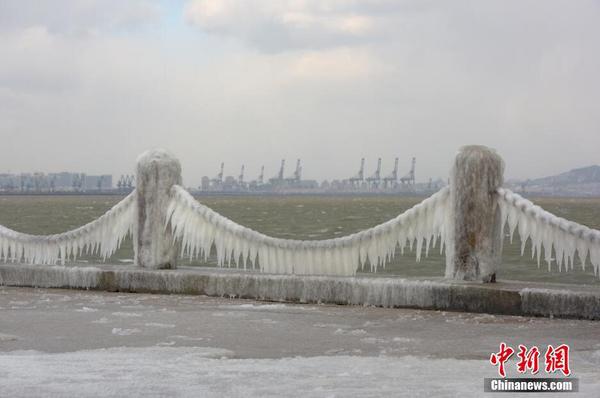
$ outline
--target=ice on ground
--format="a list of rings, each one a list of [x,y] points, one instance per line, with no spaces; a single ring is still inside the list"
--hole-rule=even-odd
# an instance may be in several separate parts
[[[12,300],[7,304],[15,306],[25,306],[31,303],[28,302],[30,301],[24,301]]]
[[[228,311],[226,312],[215,312],[211,314],[212,316],[217,317],[226,317],[239,318],[243,318],[248,316],[248,314],[242,312]]]
[[[234,353],[223,349],[204,347],[159,347],[131,348],[118,348],[50,354],[35,351],[0,354],[0,367],[3,371],[3,395],[14,397],[44,396],[49,397],[87,396],[102,397],[125,396],[214,397],[231,396],[256,397],[273,396],[302,397],[429,396],[483,396],[483,377],[493,377],[495,370],[483,360],[433,359],[407,356],[398,358],[390,357],[325,356],[270,359],[231,359]],[[589,375],[578,375],[582,381],[580,396],[600,396],[600,384]]]
[[[166,328],[175,328],[176,325],[174,324],[156,323],[158,322],[152,322],[148,323],[146,323],[143,325],[147,327]]]
[[[136,328],[113,328],[111,332],[113,335],[124,336],[129,336],[135,334],[141,333],[141,330]]]
[[[131,317],[140,317],[143,315],[139,313],[123,312],[113,312],[112,314],[113,316],[124,317],[128,318]]]
[[[8,334],[0,333],[0,342],[10,341],[14,341],[18,340],[18,337],[13,335]]]
[[[316,323],[312,326],[320,328],[329,328],[346,329],[351,327],[351,326],[346,324],[326,323]]]
[[[177,343],[174,341],[170,341],[168,342],[161,342],[156,344],[156,346],[161,347],[166,347],[173,346]]]
[[[361,339],[361,342],[368,344],[382,344],[387,343],[387,340],[385,339],[373,337],[366,337]]]
[[[368,332],[363,329],[356,329],[350,330],[338,328],[334,332],[335,335],[341,335],[358,336],[362,336],[368,334],[366,333]]]
[[[189,341],[200,341],[204,340],[204,337],[195,337],[183,335],[172,335],[167,337],[170,339],[177,339]]]
[[[395,337],[391,340],[394,342],[399,343],[408,343],[413,342],[416,340],[414,339],[403,337]]]
[[[377,327],[382,326],[385,324],[379,321],[367,321],[363,323],[363,327]]]
[[[251,320],[248,322],[251,322],[263,324],[278,324],[281,322],[267,318],[264,318],[260,319]]]
[[[272,304],[237,304],[233,305],[227,304],[219,305],[219,308],[226,309],[261,310],[290,310],[311,311],[318,310],[318,308],[313,306],[299,305],[291,305],[280,303],[276,303]]]
[[[77,312],[96,312],[99,310],[94,308],[84,306],[80,309],[74,310]]]
[[[257,309],[261,310],[272,309],[283,309],[288,307],[288,305],[284,304],[240,304],[238,305],[221,305],[218,307],[222,308],[226,308],[233,309],[237,308],[242,309]]]
[[[317,311],[320,309],[314,306],[293,304],[293,305],[286,304],[280,303],[274,303],[270,304],[225,304],[217,306],[222,309],[239,310],[245,310],[268,311],[277,311],[281,310],[292,311]]]

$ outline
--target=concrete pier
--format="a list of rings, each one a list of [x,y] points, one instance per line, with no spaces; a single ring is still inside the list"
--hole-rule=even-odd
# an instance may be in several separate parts
[[[494,150],[483,146],[473,145],[462,147],[456,156],[450,178],[450,197],[452,204],[452,213],[448,220],[448,241],[446,249],[446,278],[463,281],[495,282],[497,272],[501,263],[503,237],[501,233],[502,225],[496,192],[503,182],[504,162]]]
[[[0,285],[29,287],[85,289],[126,292],[205,295],[219,297],[243,298],[281,302],[313,303],[430,309],[511,315],[538,316],[600,320],[600,292],[598,288],[589,286],[508,281],[500,281],[495,284],[451,281],[440,278],[418,279],[361,276],[353,277],[303,276],[265,274],[249,271],[195,267],[182,267],[176,270],[153,270],[130,266],[95,265],[91,266],[44,266],[13,264],[1,264],[0,269]]]
[[[134,263],[140,267],[152,269],[163,269],[176,268],[177,256],[177,246],[174,242],[170,226],[165,227],[166,213],[170,198],[169,193],[172,186],[176,184],[181,184],[181,167],[179,161],[167,151],[157,149],[144,152],[137,160],[136,199],[137,204],[133,232],[134,254]]]

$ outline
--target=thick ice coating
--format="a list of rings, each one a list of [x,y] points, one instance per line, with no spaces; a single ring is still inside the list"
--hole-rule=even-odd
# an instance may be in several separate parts
[[[451,231],[453,211],[449,189],[445,188],[395,218],[377,226],[345,237],[315,241],[291,240],[271,237],[237,224],[198,202],[182,186],[174,185],[170,191],[165,228],[171,228],[175,240],[179,242],[182,256],[206,259],[214,246],[219,266],[234,266],[258,268],[267,273],[351,276],[367,265],[372,272],[385,265],[398,249],[403,253],[405,248],[415,249],[417,261],[440,241],[438,250],[443,251],[453,237]],[[113,254],[127,235],[131,233],[136,215],[136,190],[99,218],[75,230],[54,235],[38,236],[21,233],[0,226],[0,260],[41,264],[64,263],[83,254],[98,254],[105,259]],[[600,231],[557,217],[507,189],[498,188],[497,199],[501,213],[502,235],[507,225],[511,239],[516,229],[521,237],[523,254],[527,241],[531,241],[532,257],[537,257],[538,266],[543,256],[550,270],[552,262],[556,262],[559,270],[573,268],[576,253],[584,269],[588,257],[596,275],[600,275]]]
[[[507,223],[511,242],[516,229],[521,239],[521,255],[523,255],[527,241],[531,241],[532,257],[537,257],[538,267],[542,256],[542,247],[544,251],[544,259],[547,263],[550,271],[552,260],[556,261],[560,272],[563,268],[563,263],[565,270],[573,269],[576,252],[579,257],[582,266],[584,270],[588,255],[596,276],[600,272],[600,231],[591,229],[587,227],[556,216],[544,210],[523,197],[502,187],[498,191],[498,201],[502,214],[502,222],[503,228]]]
[[[316,241],[293,240],[273,238],[240,225],[224,217],[198,202],[181,186],[175,185],[171,191],[172,198],[167,213],[167,222],[170,222],[175,238],[181,242],[181,254],[193,258],[200,257],[207,258],[213,246],[216,250],[218,266],[232,265],[257,267],[264,272],[293,274],[353,275],[368,262],[372,271],[384,266],[394,255],[397,247],[403,252],[406,245],[412,249],[414,244],[418,262],[424,248],[426,254],[441,236],[440,251],[443,250],[446,220],[449,214],[449,190],[445,188],[393,219],[377,226],[345,237]]]
[[[132,231],[135,202],[135,190],[124,199],[99,218],[74,230],[54,235],[30,235],[11,230],[0,225],[0,257],[3,261],[24,262],[39,264],[57,264],[60,260],[62,264],[83,254],[99,254],[104,259],[109,257],[118,249],[123,239]]]

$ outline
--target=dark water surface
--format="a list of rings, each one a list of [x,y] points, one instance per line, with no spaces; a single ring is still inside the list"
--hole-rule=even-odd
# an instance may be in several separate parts
[[[377,225],[390,219],[424,199],[417,197],[372,196],[210,196],[198,198],[201,202],[227,217],[243,225],[272,236],[291,239],[323,239],[344,236]],[[34,234],[53,234],[75,228],[97,218],[123,198],[118,196],[0,196],[0,224],[17,231]],[[520,242],[517,236],[512,244],[506,241],[499,279],[511,279],[600,285],[599,279],[593,275],[593,268],[588,264],[584,272],[578,263],[573,271],[559,273],[555,263],[549,273],[544,262],[538,270],[536,262],[531,259],[531,246],[527,246],[525,256],[520,257]],[[600,198],[533,198],[534,202],[554,214],[600,230]],[[428,276],[442,276],[444,272],[444,257],[439,254],[439,250],[435,250],[418,264],[413,253],[397,254],[395,260],[375,275]],[[134,256],[131,243],[128,239],[110,261],[115,262],[130,262]],[[208,265],[195,260],[192,265]],[[98,259],[84,257],[83,261],[93,261]]]

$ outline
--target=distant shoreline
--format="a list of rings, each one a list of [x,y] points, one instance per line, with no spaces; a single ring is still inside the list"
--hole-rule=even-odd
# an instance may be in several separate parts
[[[61,191],[55,192],[0,192],[0,196],[124,196],[128,195],[131,191],[118,191],[102,191],[80,192]]]
[[[338,196],[359,197],[374,197],[378,196],[385,197],[395,196],[402,197],[427,197],[435,192],[412,193],[408,192],[397,193],[375,192],[230,192],[226,191],[220,192],[192,191],[190,193],[195,197],[218,197],[222,196],[239,197],[257,197],[261,196],[270,197],[275,197],[279,196],[283,197],[292,196],[315,196],[334,197]],[[96,192],[0,192],[0,197],[5,196],[9,197],[20,196],[126,196],[131,192],[103,191]]]
[[[431,196],[435,191],[421,192],[317,192],[239,192],[217,191],[213,192],[201,191],[190,191],[194,197],[271,197],[296,197],[309,196],[332,197],[410,197],[421,198]],[[131,191],[118,191],[75,192],[63,191],[65,192],[0,192],[0,197],[31,196],[124,196],[128,195]],[[600,199],[600,195],[577,195],[553,194],[536,192],[532,194],[525,192],[514,191],[525,197],[537,198],[592,199]]]

